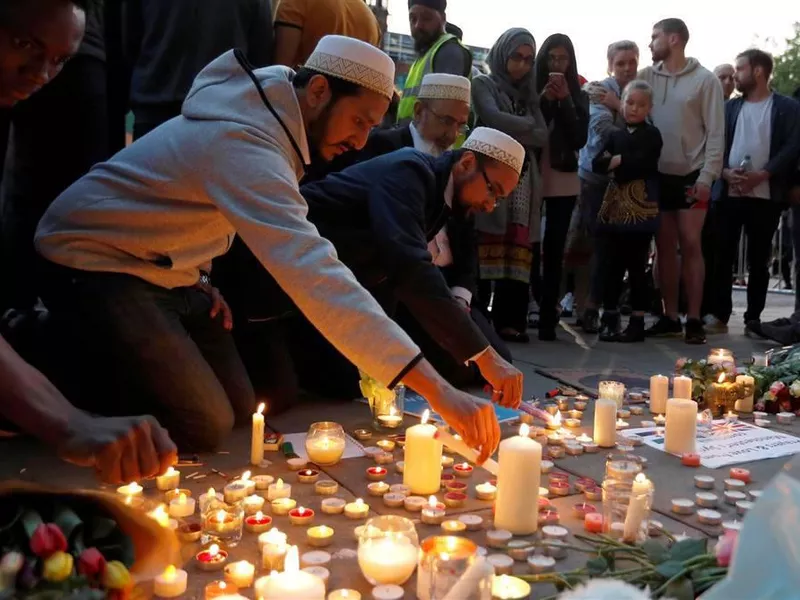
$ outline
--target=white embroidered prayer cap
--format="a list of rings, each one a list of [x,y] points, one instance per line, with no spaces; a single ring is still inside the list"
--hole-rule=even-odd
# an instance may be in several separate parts
[[[395,65],[391,58],[381,50],[367,43],[357,39],[338,35],[328,35],[323,37],[303,66],[314,71],[350,82],[375,92],[391,100],[394,90]]]
[[[470,98],[471,84],[469,79],[465,77],[457,75],[444,73],[429,73],[424,76],[417,96],[420,99],[432,99],[455,100],[470,104]]]
[[[485,127],[475,128],[462,146],[462,149],[470,150],[492,158],[512,168],[520,175],[525,157],[525,151],[522,145],[511,137],[497,130]]]

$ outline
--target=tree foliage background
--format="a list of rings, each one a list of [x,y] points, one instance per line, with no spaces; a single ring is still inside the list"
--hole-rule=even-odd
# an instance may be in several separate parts
[[[794,33],[793,37],[787,40],[787,45],[785,51],[780,55],[775,57],[775,63],[772,84],[774,89],[784,94],[791,95],[800,87],[800,22],[794,23]]]

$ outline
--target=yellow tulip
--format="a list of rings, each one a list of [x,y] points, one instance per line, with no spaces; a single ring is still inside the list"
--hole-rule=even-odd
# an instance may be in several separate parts
[[[103,577],[103,586],[109,589],[124,589],[130,586],[131,582],[131,577],[125,565],[119,561],[111,561],[106,564],[105,571]]]
[[[65,552],[57,551],[44,561],[42,575],[45,580],[52,582],[60,582],[65,580],[70,577],[73,571],[74,561],[73,556]]]

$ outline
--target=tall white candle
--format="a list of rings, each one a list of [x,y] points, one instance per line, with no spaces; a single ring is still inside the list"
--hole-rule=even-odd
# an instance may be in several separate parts
[[[660,375],[655,375],[650,378],[650,412],[653,414],[664,414],[666,411],[666,406],[669,390],[669,380],[666,376]]]
[[[697,403],[692,400],[677,398],[672,398],[667,401],[665,435],[664,448],[666,452],[678,455],[695,452],[697,418]]]
[[[256,411],[252,416],[251,454],[250,462],[253,465],[259,466],[263,460],[264,454],[264,438],[265,422],[263,412],[265,408],[265,403],[260,403]]]
[[[284,571],[280,573],[274,571],[267,577],[263,577],[256,582],[256,597],[266,600],[290,600],[294,599],[311,600],[325,600],[325,584],[320,578],[312,574],[300,570],[298,550],[296,546],[290,546],[286,556]]]
[[[616,421],[617,405],[615,401],[610,399],[600,398],[595,403],[594,426],[594,431],[593,435],[595,443],[604,448],[614,447],[616,443]]]
[[[673,378],[673,397],[677,399],[683,399],[690,400],[692,397],[692,378],[685,376],[677,376]]]
[[[754,403],[753,391],[746,397],[735,402],[735,409],[737,412],[748,413],[753,412],[753,401]],[[736,378],[736,383],[747,385],[749,385],[751,390],[754,390],[754,377],[747,375],[738,375]]]
[[[538,530],[538,513],[535,509],[538,503],[541,472],[542,447],[539,443],[529,438],[529,426],[522,424],[519,435],[504,440],[499,446],[499,467],[495,518],[494,522],[495,528],[509,531],[517,535],[530,535]]]
[[[427,422],[430,413],[426,410],[423,414],[420,424],[412,426],[406,430],[405,462],[406,466],[403,476],[403,483],[408,486],[413,494],[422,495],[431,495],[440,491],[441,477],[442,443],[436,439],[437,428]]]
[[[623,536],[623,541],[636,541],[643,522],[647,514],[647,508],[649,497],[651,490],[651,483],[643,473],[639,473],[634,480],[629,504],[624,523]]]

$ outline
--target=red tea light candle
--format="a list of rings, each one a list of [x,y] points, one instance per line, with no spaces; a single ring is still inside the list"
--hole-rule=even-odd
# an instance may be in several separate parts
[[[495,500],[497,491],[497,487],[489,482],[484,482],[486,483],[479,484],[475,486],[476,495],[479,500],[486,501],[491,501]]]
[[[547,510],[553,508],[552,502],[548,498],[540,496],[537,500],[537,507],[539,511]]]
[[[299,507],[289,511],[289,519],[292,525],[307,526],[314,520],[315,512],[311,509],[303,507]]]
[[[741,481],[746,484],[751,484],[751,474],[749,470],[744,468],[737,468],[735,467],[730,469],[729,476],[730,479],[737,480]]]
[[[548,489],[551,495],[556,496],[565,496],[569,495],[570,490],[570,486],[568,482],[564,481],[553,481],[551,480],[549,484]]]
[[[454,474],[458,477],[467,478],[471,476],[474,470],[472,466],[465,462],[453,466],[453,470]]]
[[[587,532],[591,533],[598,534],[602,533],[603,529],[603,515],[596,512],[587,513],[584,517],[584,528]]]
[[[700,467],[701,463],[700,455],[696,453],[686,453],[681,456],[681,464],[688,467],[692,467],[696,468]]]
[[[466,483],[455,481],[446,483],[446,490],[449,492],[453,492],[466,493],[468,486]]]
[[[560,480],[567,481],[569,480],[569,476],[567,473],[559,472],[553,472],[549,474],[549,480],[552,481]]]
[[[379,466],[369,467],[366,471],[367,478],[372,481],[381,481],[387,477],[388,471],[386,468]]]
[[[590,478],[581,477],[576,480],[575,486],[577,490],[581,493],[585,492],[586,488],[593,487],[597,487],[596,481]]]
[[[373,482],[367,485],[367,489],[369,496],[381,497],[388,493],[390,486],[386,482],[382,481]]]
[[[298,471],[298,480],[300,483],[309,484],[315,483],[319,479],[320,473],[319,471],[312,469],[305,469]]]
[[[451,482],[455,481],[456,477],[454,474],[450,473],[447,474],[442,474],[441,477],[441,488],[446,489],[447,482]]]
[[[208,549],[202,550],[195,555],[195,562],[199,569],[203,571],[210,572],[221,570],[227,562],[228,558],[228,553],[220,549],[217,544],[212,544]]]
[[[460,492],[447,492],[444,497],[444,503],[447,507],[454,508],[459,508],[463,507],[467,499],[467,494]]]
[[[595,487],[587,487],[584,492],[584,497],[585,495],[586,500],[593,501],[602,501],[602,488],[598,486]]]
[[[244,524],[247,531],[260,534],[270,529],[272,525],[272,518],[259,511],[254,515],[246,517]]]
[[[558,512],[551,509],[539,511],[538,520],[538,524],[541,526],[552,525],[556,525],[560,524],[560,518]]]
[[[394,455],[391,453],[382,451],[374,455],[374,461],[379,465],[386,465],[392,463],[394,460]]]
[[[592,513],[597,513],[597,509],[596,505],[584,502],[573,505],[573,514],[576,518],[581,519],[585,519],[586,515]]]

